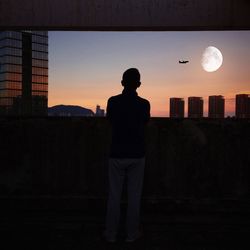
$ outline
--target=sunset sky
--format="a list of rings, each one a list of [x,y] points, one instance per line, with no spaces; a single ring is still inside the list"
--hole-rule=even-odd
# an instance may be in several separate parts
[[[169,97],[181,97],[185,99],[185,110],[187,110],[187,97],[192,96],[200,96],[204,98],[204,115],[207,116],[207,100],[209,95],[223,95],[226,101],[225,103],[226,115],[234,115],[234,101],[235,94],[242,93],[250,94],[250,31],[168,32],[86,32],[54,31],[49,33],[49,106],[60,104],[78,105],[94,110],[97,104],[106,109],[107,100],[110,96],[118,94],[123,90],[120,83],[122,74],[127,68],[134,67],[140,70],[142,86],[137,90],[139,95],[149,100],[151,104],[151,116],[169,117]],[[208,73],[202,69],[201,62],[202,53],[209,46],[215,46],[220,50],[223,56],[223,65],[215,72]],[[179,64],[178,60],[189,60],[188,64]]]

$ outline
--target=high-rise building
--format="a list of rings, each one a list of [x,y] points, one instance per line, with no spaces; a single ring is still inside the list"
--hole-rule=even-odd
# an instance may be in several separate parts
[[[175,98],[170,98],[170,117],[173,118],[184,118],[184,99],[182,98],[177,98],[173,97]]]
[[[240,94],[236,95],[236,112],[236,117],[239,118],[250,118],[250,95],[246,94]]]
[[[202,97],[189,97],[188,100],[188,117],[191,118],[202,118],[203,116],[203,101]]]
[[[219,95],[215,95],[213,96],[209,96],[209,104],[208,117],[211,118],[224,118],[225,112],[225,101],[223,96]]]
[[[105,113],[104,109],[101,109],[100,105],[97,105],[96,108],[96,112],[95,116],[102,117],[106,116],[105,115]]]
[[[40,116],[47,115],[48,101],[48,31],[1,31],[0,34],[0,115],[36,115]]]

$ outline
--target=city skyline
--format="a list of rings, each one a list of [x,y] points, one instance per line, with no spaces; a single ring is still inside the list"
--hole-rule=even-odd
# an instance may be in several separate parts
[[[122,89],[120,82],[122,73],[129,67],[137,67],[141,73],[142,86],[138,90],[139,95],[151,101],[151,116],[169,117],[169,98],[174,97],[181,97],[187,104],[189,96],[201,96],[204,101],[204,116],[208,116],[208,95],[221,95],[225,97],[225,116],[235,116],[235,94],[250,94],[250,76],[248,68],[250,61],[250,31],[213,31],[191,32],[67,32],[49,32],[49,106],[60,104],[66,104],[78,105],[95,110],[97,103],[105,110],[107,99],[111,96],[121,93]],[[209,73],[203,70],[201,64],[202,53],[209,46],[214,46],[221,50],[224,59],[221,68],[215,72]],[[189,60],[188,64],[180,65],[178,60]],[[185,104],[185,116],[189,113]]]

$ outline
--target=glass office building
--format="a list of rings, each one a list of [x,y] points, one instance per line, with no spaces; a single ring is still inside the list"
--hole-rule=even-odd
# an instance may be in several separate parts
[[[48,31],[1,31],[0,34],[0,115],[23,115],[40,116],[47,115],[48,99]]]

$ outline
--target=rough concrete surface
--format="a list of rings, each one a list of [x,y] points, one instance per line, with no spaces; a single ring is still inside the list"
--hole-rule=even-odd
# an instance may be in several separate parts
[[[119,1],[113,0],[108,1],[104,0],[24,0],[20,1],[16,0],[0,0],[0,26],[3,28],[41,28],[50,30],[55,29],[96,30],[219,30],[250,29],[250,17],[249,13],[250,7],[250,2],[246,0],[211,0],[207,1],[197,0],[142,0],[138,1],[130,0],[123,0]]]

